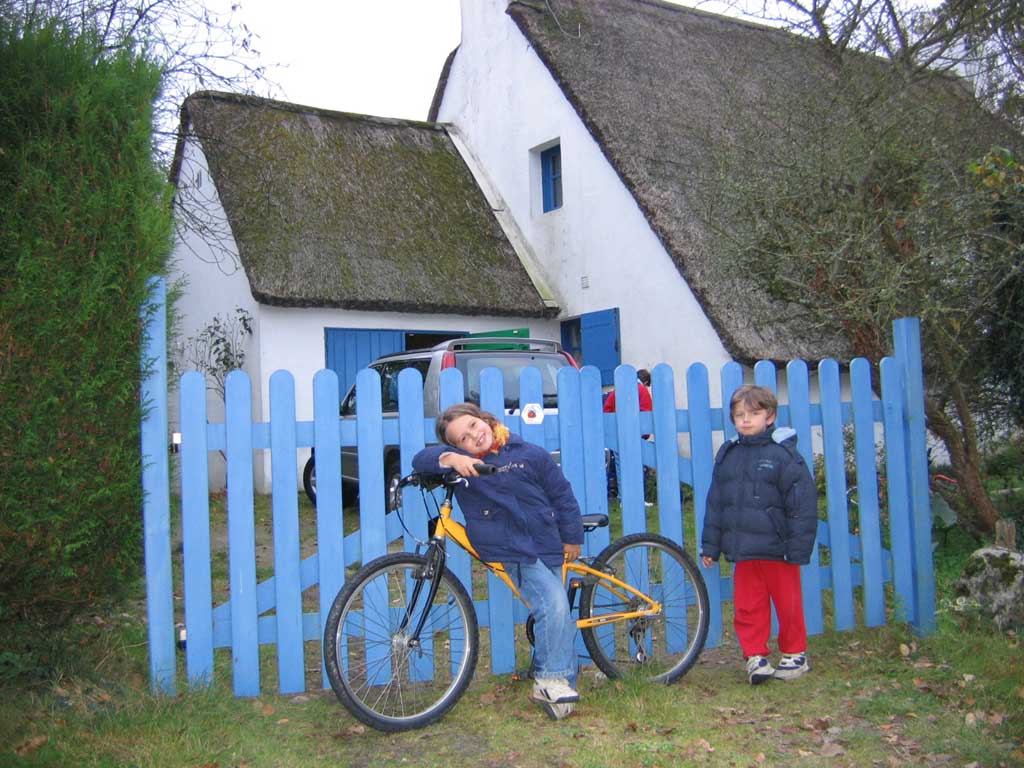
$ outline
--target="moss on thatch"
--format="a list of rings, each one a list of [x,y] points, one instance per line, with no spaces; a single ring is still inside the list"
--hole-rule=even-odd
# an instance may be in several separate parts
[[[323,306],[394,311],[541,316],[557,312],[545,306],[462,158],[443,129],[429,123],[384,119],[315,109],[248,96],[205,92],[192,95],[183,107],[183,121],[202,146],[255,297],[263,303],[294,306]]]

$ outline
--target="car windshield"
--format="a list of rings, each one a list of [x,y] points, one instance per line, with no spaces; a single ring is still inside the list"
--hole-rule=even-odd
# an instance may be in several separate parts
[[[534,367],[540,370],[544,403],[545,407],[557,407],[557,374],[560,369],[570,364],[567,358],[560,354],[524,354],[520,352],[501,353],[493,352],[486,354],[460,354],[456,356],[456,366],[463,374],[469,399],[479,403],[480,395],[480,374],[485,368],[494,367],[501,371],[503,379],[503,388],[506,408],[518,408],[520,376],[523,370],[528,367]]]

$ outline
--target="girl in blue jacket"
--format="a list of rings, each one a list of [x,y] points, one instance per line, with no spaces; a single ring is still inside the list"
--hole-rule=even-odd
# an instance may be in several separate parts
[[[747,384],[737,389],[730,401],[730,415],[739,435],[722,446],[716,457],[702,533],[702,564],[709,568],[722,554],[735,565],[733,576],[734,598],[734,623],[737,639],[744,653],[749,683],[759,684],[773,677],[788,680],[804,675],[810,668],[806,653],[807,640],[802,601],[800,566],[809,562],[817,529],[817,492],[813,478],[796,445],[796,432],[789,428],[774,429],[778,402],[770,389]],[[775,607],[779,625],[778,643],[782,656],[776,668],[768,661],[772,603]]]
[[[450,468],[469,481],[456,489],[456,497],[466,520],[467,535],[482,560],[502,563],[516,584],[534,619],[535,647],[533,697],[554,720],[568,715],[580,697],[570,682],[576,673],[575,628],[560,569],[564,561],[579,557],[584,536],[580,510],[569,484],[547,451],[514,435],[495,417],[469,402],[449,407],[437,420],[436,431],[441,444],[423,449],[412,459],[415,472],[440,473]],[[482,462],[497,467],[495,474],[480,475],[474,467]]]

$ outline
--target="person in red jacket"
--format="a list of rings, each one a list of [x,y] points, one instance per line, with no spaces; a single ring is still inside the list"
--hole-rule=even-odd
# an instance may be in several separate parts
[[[646,368],[637,370],[638,384],[639,410],[643,412],[653,411],[653,402],[650,390],[651,376]],[[620,485],[621,471],[615,453],[610,451],[609,456],[608,479],[609,497],[617,497]],[[616,413],[616,393],[614,388],[605,399],[603,407],[603,413]],[[644,434],[641,438],[646,439],[650,436]],[[645,501],[645,505],[650,506],[650,503]],[[647,470],[645,466],[645,479],[647,474]]]

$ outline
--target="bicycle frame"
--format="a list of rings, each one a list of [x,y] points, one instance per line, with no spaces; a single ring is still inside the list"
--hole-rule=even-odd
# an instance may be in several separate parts
[[[630,598],[635,598],[645,603],[636,610],[611,612],[600,616],[577,620],[576,625],[578,629],[586,628],[633,619],[659,615],[662,611],[662,604],[612,575],[596,570],[581,561],[563,562],[562,571],[563,584],[569,584],[569,574],[575,574],[585,579],[589,578],[600,582],[613,594],[624,602],[630,602]],[[451,539],[492,572],[511,589],[516,598],[526,603],[502,563],[483,561],[469,541],[464,525],[451,518],[452,510],[450,490],[441,504],[430,543],[441,552],[440,566],[443,567],[445,559],[444,540]],[[418,627],[413,637],[418,637]]]

